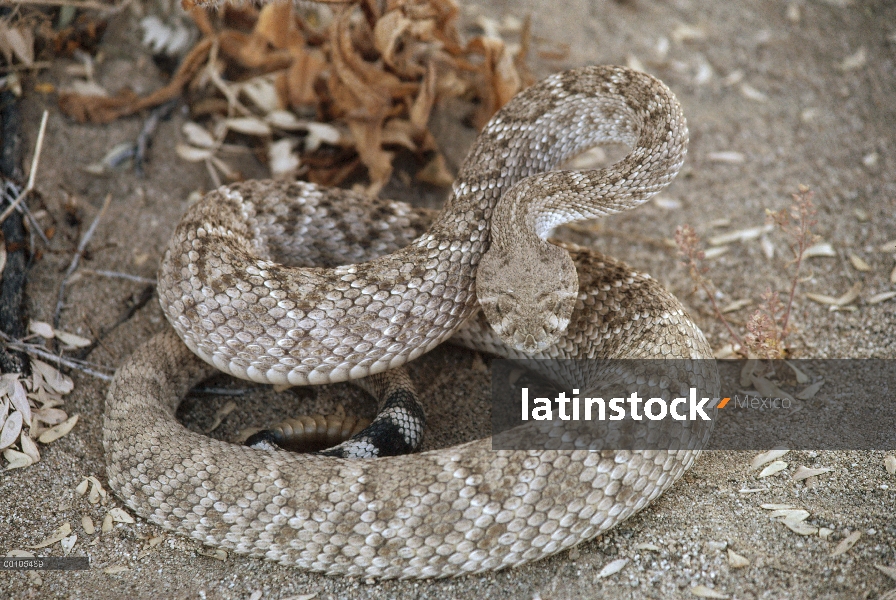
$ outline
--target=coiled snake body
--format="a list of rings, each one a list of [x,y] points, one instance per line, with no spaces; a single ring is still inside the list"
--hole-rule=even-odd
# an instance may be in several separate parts
[[[425,221],[408,206],[299,183],[252,182],[218,190],[190,209],[176,231],[159,273],[159,299],[174,330],[161,333],[142,346],[118,371],[107,397],[104,434],[111,488],[141,517],[211,545],[325,573],[380,578],[439,577],[497,569],[539,559],[596,536],[639,510],[669,487],[693,461],[698,451],[492,451],[489,439],[420,454],[356,461],[328,457],[259,451],[214,440],[185,430],[173,416],[188,388],[218,369],[256,381],[302,385],[350,380],[400,366],[448,339],[500,355],[585,358],[711,358],[707,343],[675,298],[647,276],[592,251],[554,246],[539,239],[562,222],[599,216],[636,206],[671,181],[683,161],[688,133],[677,102],[666,86],[649,76],[617,67],[590,67],[554,75],[517,96],[484,128],[461,170],[451,198],[425,234],[413,239]],[[623,142],[633,148],[628,157],[606,169],[580,172],[549,171],[582,150],[606,142]]]

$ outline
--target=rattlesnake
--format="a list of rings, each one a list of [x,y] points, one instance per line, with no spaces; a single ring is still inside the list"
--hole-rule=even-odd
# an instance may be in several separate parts
[[[590,250],[550,245],[535,238],[563,222],[613,213],[641,203],[673,179],[684,158],[688,133],[677,100],[659,80],[620,67],[586,67],[552,76],[519,94],[487,124],[462,167],[450,199],[427,231],[413,240],[424,220],[407,205],[299,183],[251,182],[219,189],[191,208],[178,227],[159,272],[159,296],[173,328],[149,340],[118,370],[106,402],[104,437],[110,486],[140,516],[205,543],[315,571],[378,578],[440,577],[512,566],[550,555],[606,531],[656,498],[690,466],[698,451],[493,451],[488,439],[420,454],[356,461],[329,457],[260,451],[221,442],[184,430],[173,414],[187,390],[217,368],[250,380],[299,385],[343,381],[399,367],[449,338],[474,348],[517,358],[536,347],[541,357],[604,358],[711,358],[709,347],[678,301],[648,276]],[[606,169],[581,172],[548,171],[581,151],[604,142],[621,142],[633,147],[628,157]],[[535,212],[517,208],[534,196]],[[514,237],[523,245],[515,255]]]

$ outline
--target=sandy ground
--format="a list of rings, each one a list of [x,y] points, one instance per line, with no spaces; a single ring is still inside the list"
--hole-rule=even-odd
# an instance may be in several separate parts
[[[691,147],[685,170],[663,196],[667,199],[609,219],[592,234],[566,231],[568,239],[593,245],[656,276],[685,302],[717,349],[727,341],[666,244],[678,224],[691,223],[703,237],[765,223],[765,209],[783,209],[800,182],[812,186],[819,209],[817,232],[836,249],[837,257],[811,259],[802,291],[838,296],[860,281],[863,299],[890,289],[894,255],[878,252],[879,245],[896,237],[896,97],[893,80],[896,51],[896,4],[885,2],[745,0],[705,3],[688,0],[532,0],[467,7],[468,21],[479,13],[495,18],[531,13],[536,36],[569,43],[573,51],[564,61],[535,60],[539,75],[583,64],[639,62],[666,82],[680,98],[691,127]],[[884,471],[883,451],[791,452],[787,471],[762,480],[748,467],[754,452],[707,452],[676,486],[649,508],[605,536],[536,564],[495,574],[442,581],[377,583],[323,577],[232,555],[223,561],[201,555],[202,546],[141,522],[117,525],[111,533],[88,535],[79,526],[84,513],[98,523],[117,499],[96,507],[73,491],[85,474],[106,481],[100,429],[106,383],[75,372],[75,391],[67,397],[66,410],[82,416],[73,433],[43,449],[43,461],[27,469],[0,473],[0,553],[37,543],[66,521],[80,537],[72,553],[91,557],[88,572],[43,572],[40,586],[24,573],[0,572],[0,598],[282,598],[309,593],[318,598],[694,598],[693,587],[704,586],[727,598],[879,598],[896,584],[873,565],[896,565],[896,478]],[[163,248],[192,191],[211,187],[205,170],[175,158],[183,114],[161,125],[144,179],[129,172],[94,178],[82,168],[138,133],[142,121],[131,117],[107,126],[77,126],[58,114],[53,96],[36,93],[30,79],[25,91],[26,147],[31,149],[42,109],[52,113],[37,187],[58,233],[29,277],[29,312],[33,318],[50,321],[60,280],[77,242],[78,230],[67,224],[62,206],[67,194],[75,195],[88,224],[108,193],[113,199],[83,266],[154,277]],[[476,354],[442,347],[412,365],[432,414],[429,445],[436,446],[484,435],[488,376]],[[799,296],[792,345],[798,357],[896,357],[895,300],[836,313]],[[725,302],[758,297],[767,285],[786,288],[787,239],[773,232],[774,259],[767,259],[758,240],[736,244],[710,264]],[[86,336],[109,325],[142,288],[137,283],[86,276],[70,287],[61,327]],[[370,411],[360,394],[347,385],[280,394],[254,391],[214,434],[226,438],[300,399],[309,411],[344,405],[347,410]],[[98,77],[111,90],[125,81],[144,93],[162,81],[136,40],[134,21],[119,18],[110,28]],[[89,360],[114,367],[165,323],[154,299],[95,350]],[[809,524],[833,530],[828,539],[799,535],[770,520],[762,503],[789,503],[810,511]],[[441,138],[456,165],[472,135],[453,118],[441,117]],[[202,429],[227,398],[205,397],[186,402],[185,423]],[[790,476],[798,465],[831,468],[814,486],[793,482]],[[433,191],[419,194],[396,183],[386,190],[393,195],[432,203]],[[856,530],[862,534],[856,546],[840,556],[830,556],[840,540]],[[598,578],[604,566],[622,557],[630,560],[618,574]],[[728,548],[750,559],[747,568],[734,569],[728,563]],[[264,174],[249,155],[239,166],[250,177]],[[65,83],[60,64],[36,81]],[[718,152],[741,152],[742,162],[718,161]],[[861,273],[848,260],[852,252],[872,267]],[[128,569],[113,575],[102,570],[117,564]],[[147,540],[158,535],[165,540],[151,548]],[[61,555],[59,544],[43,551]]]

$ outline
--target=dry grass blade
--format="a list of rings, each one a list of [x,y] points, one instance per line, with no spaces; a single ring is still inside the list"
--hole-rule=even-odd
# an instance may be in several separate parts
[[[28,180],[25,188],[21,191],[17,197],[0,215],[0,224],[2,224],[11,213],[18,208],[25,198],[33,189],[43,145],[48,116],[48,112],[44,111],[41,121],[35,146],[35,152],[32,161]]]
[[[774,449],[763,453],[762,453],[753,458],[751,462],[751,468],[756,469],[785,455],[789,452],[789,449]]]
[[[721,593],[713,589],[703,585],[698,585],[690,588],[690,593],[699,598],[717,599],[722,600],[730,598],[730,596]]]
[[[68,280],[77,268],[78,264],[86,249],[88,243],[94,234],[99,223],[111,202],[112,194],[107,194],[103,204],[90,226],[83,236],[77,248],[73,258],[61,281],[57,299],[53,322],[54,327],[58,327],[60,313],[64,304],[64,297],[66,285]]]
[[[859,296],[862,286],[861,282],[856,282],[850,289],[839,297],[835,297],[823,294],[807,293],[806,297],[816,302],[835,307],[843,307],[855,301]]]
[[[807,479],[807,478],[830,472],[831,468],[810,468],[803,466],[799,466],[792,476],[793,481],[799,481]]]
[[[807,249],[804,255],[806,258],[817,257],[835,257],[838,255],[830,243],[819,243],[811,246]]]
[[[788,467],[788,463],[781,461],[774,461],[763,469],[758,476],[759,478],[763,478],[771,476],[776,474],[782,471]]]
[[[834,557],[839,556],[849,551],[857,542],[861,537],[862,533],[858,531],[854,531],[841,541],[836,547],[830,556]]]
[[[849,253],[849,259],[852,265],[857,271],[864,272],[870,272],[871,268],[866,261],[854,253]]]
[[[210,433],[219,427],[225,418],[237,408],[236,402],[228,401],[225,405],[215,412],[214,419],[210,426],[206,429],[206,433]]]
[[[876,294],[870,297],[866,300],[866,304],[871,305],[878,304],[896,297],[896,291],[892,291],[888,292],[884,292]]]
[[[880,571],[892,579],[896,580],[896,566],[887,566],[879,564],[873,565]]]
[[[729,548],[727,551],[728,557],[728,563],[730,567],[735,569],[744,568],[749,566],[750,562],[747,558],[735,552]]]
[[[807,387],[797,394],[795,397],[802,400],[807,400],[813,398],[825,383],[824,379],[817,382]]]
[[[609,577],[621,571],[628,563],[630,559],[624,558],[620,558],[612,561],[603,567],[599,573],[595,576],[595,580]]]

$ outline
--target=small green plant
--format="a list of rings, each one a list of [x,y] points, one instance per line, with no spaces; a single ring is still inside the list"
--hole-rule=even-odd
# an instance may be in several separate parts
[[[750,357],[773,359],[782,358],[788,353],[785,340],[791,331],[791,317],[794,299],[806,250],[817,241],[811,229],[818,223],[815,218],[816,210],[812,201],[813,192],[806,186],[800,185],[797,193],[793,194],[793,203],[788,210],[766,211],[768,219],[789,237],[793,258],[788,267],[791,271],[791,283],[786,303],[782,303],[779,293],[768,287],[761,297],[762,304],[749,318],[746,325],[747,333],[741,336],[726,318],[716,301],[716,287],[707,274],[710,268],[704,264],[705,256],[700,238],[690,225],[682,225],[676,229],[675,240],[684,266],[688,268],[691,279],[707,296],[717,319],[726,327],[735,349]]]

